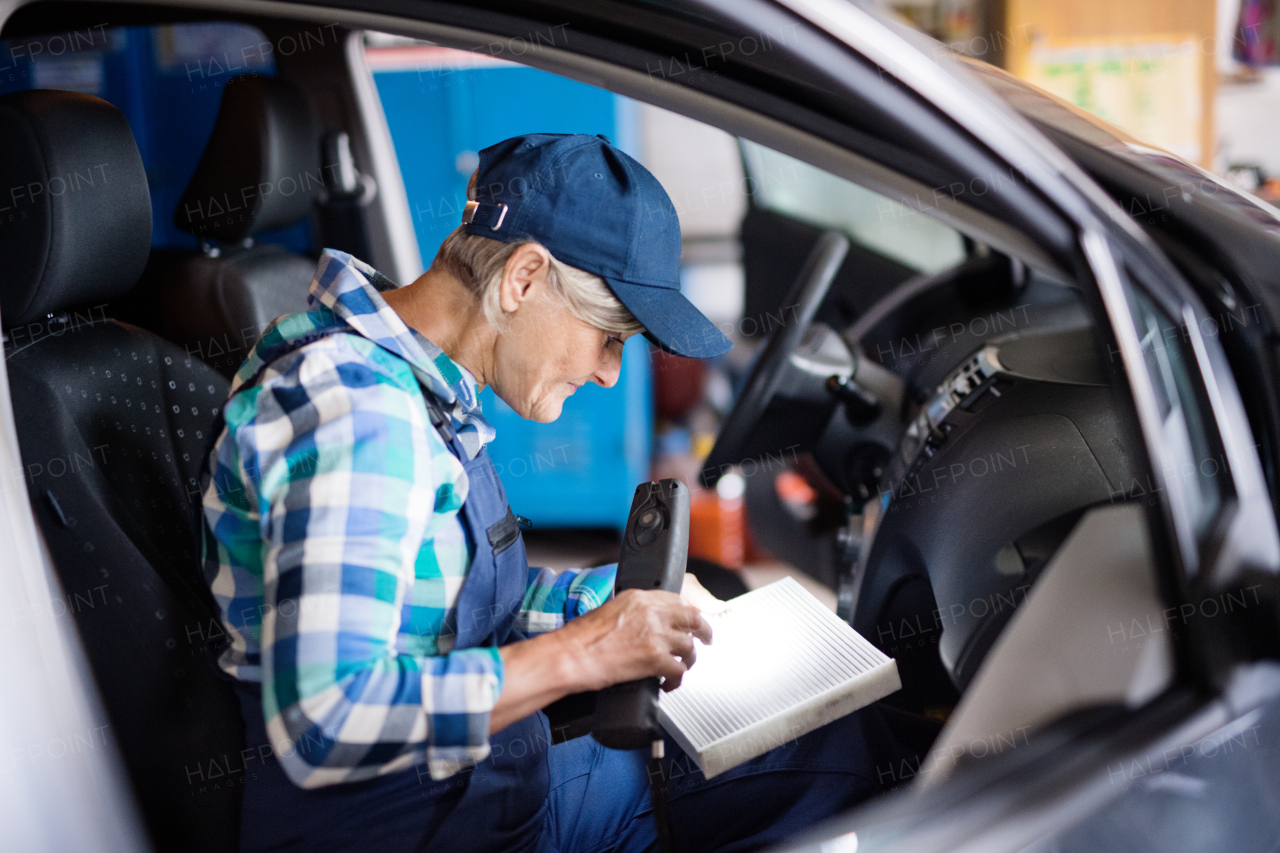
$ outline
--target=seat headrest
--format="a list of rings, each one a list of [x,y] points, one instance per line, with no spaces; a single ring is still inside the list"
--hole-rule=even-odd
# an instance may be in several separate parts
[[[105,101],[88,95],[54,90],[25,90],[0,96],[0,260],[0,322],[8,329],[77,306],[106,301],[127,292],[141,275],[149,254],[152,228],[150,196],[145,171],[130,125],[120,111]]]
[[[300,90],[284,80],[253,75],[234,78],[226,86],[210,140],[174,214],[177,228],[202,238],[239,241],[255,233],[291,226],[309,215],[313,202],[324,185],[319,162],[321,130]]]

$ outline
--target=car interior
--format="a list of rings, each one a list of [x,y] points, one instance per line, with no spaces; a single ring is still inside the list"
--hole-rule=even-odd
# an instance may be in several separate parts
[[[62,586],[68,593],[107,586],[103,602],[75,612],[77,628],[155,849],[234,851],[241,779],[257,745],[244,743],[235,696],[205,654],[221,633],[210,596],[201,586],[192,531],[200,465],[229,382],[248,350],[275,316],[302,309],[319,249],[332,246],[369,259],[389,237],[384,213],[370,201],[371,135],[358,88],[349,82],[347,31],[336,26],[333,41],[226,78],[201,98],[216,114],[193,171],[146,169],[126,115],[104,100],[26,80],[0,87],[0,186],[19,187],[0,227],[4,352],[31,504]],[[736,395],[702,471],[706,488],[734,467],[796,449],[820,497],[817,515],[799,517],[783,505],[770,477],[749,478],[747,503],[753,526],[770,551],[832,589],[842,616],[898,663],[903,689],[878,703],[895,738],[918,757],[930,754],[950,720],[952,739],[983,730],[1005,712],[983,699],[983,682],[1022,683],[1036,673],[1030,648],[1054,644],[1050,621],[1093,609],[1085,581],[1052,578],[1058,564],[1133,571],[1132,600],[1111,600],[1110,620],[1160,609],[1140,492],[1150,473],[1131,399],[1094,302],[1072,273],[1009,240],[997,245],[912,211],[905,247],[849,224],[840,204],[869,189],[797,160],[827,205],[813,208],[762,188],[751,196],[739,232],[745,281],[744,316],[765,320],[785,309],[794,320],[743,342],[758,351],[740,370]],[[1125,663],[1124,675],[1082,699],[1065,677],[1032,715],[1045,725],[1080,707],[1117,707],[1148,699],[1168,684],[1172,652],[1163,647],[1154,661]],[[88,19],[52,26],[55,4],[35,3],[13,15],[0,33],[5,47],[92,26]],[[1163,366],[1173,401],[1187,396],[1176,345],[1153,333],[1147,354]],[[136,28],[193,21],[190,11],[121,6],[119,19]],[[222,15],[200,17],[255,28],[265,39],[305,23]],[[743,138],[739,149],[747,175],[787,156]],[[913,783],[917,766],[879,780],[885,790]],[[1202,425],[1184,440],[1212,456],[1212,437]],[[1101,541],[1130,543],[1115,554],[1098,552]],[[905,259],[926,249],[933,257],[922,267]]]

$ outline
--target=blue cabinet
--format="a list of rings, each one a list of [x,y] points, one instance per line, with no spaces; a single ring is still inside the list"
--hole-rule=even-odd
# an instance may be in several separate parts
[[[631,103],[609,92],[534,69],[489,61],[474,55],[423,48],[422,60],[434,57],[434,64],[392,67],[372,48],[369,59],[400,164],[424,266],[429,265],[443,239],[458,226],[466,199],[466,185],[480,149],[524,132],[603,133],[624,150],[632,149]],[[566,401],[561,417],[550,425],[525,421],[488,390],[481,397],[485,412],[498,434],[490,449],[514,511],[530,519],[536,527],[624,527],[635,485],[648,476],[652,427],[652,396],[648,343],[638,336],[625,345],[620,379],[612,390],[586,385]]]

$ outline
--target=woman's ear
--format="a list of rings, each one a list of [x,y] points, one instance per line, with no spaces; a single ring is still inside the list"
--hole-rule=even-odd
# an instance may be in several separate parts
[[[507,260],[500,285],[500,302],[503,312],[509,314],[513,313],[528,299],[546,287],[550,265],[550,254],[541,244],[529,243],[518,247]]]

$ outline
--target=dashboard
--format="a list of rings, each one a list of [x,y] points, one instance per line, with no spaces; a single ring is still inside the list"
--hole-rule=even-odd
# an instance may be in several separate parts
[[[997,255],[977,256],[946,272],[905,283],[846,328],[835,328],[820,309],[848,244],[830,231],[818,242],[787,300],[798,307],[796,323],[773,336],[762,350],[708,461],[713,476],[748,458],[785,448],[802,449],[845,502],[834,550],[842,566],[837,592],[842,612],[860,632],[898,662],[904,689],[884,701],[908,712],[941,718],[969,684],[1006,623],[1080,518],[1091,507],[1130,500],[1145,481],[1146,461],[1131,404],[1120,390],[1119,363],[1102,347],[1080,291]]]
[[[924,689],[935,682],[939,665],[956,689],[962,692],[1040,573],[1087,508],[1128,499],[1141,481],[1141,444],[1092,329],[1078,317],[1061,316],[1059,322],[990,339],[945,376],[909,417],[903,436],[885,470],[878,495],[865,512],[864,539],[858,566],[854,627],[900,660],[906,684],[913,669],[924,695],[901,697],[921,709],[945,703],[947,691]]]

